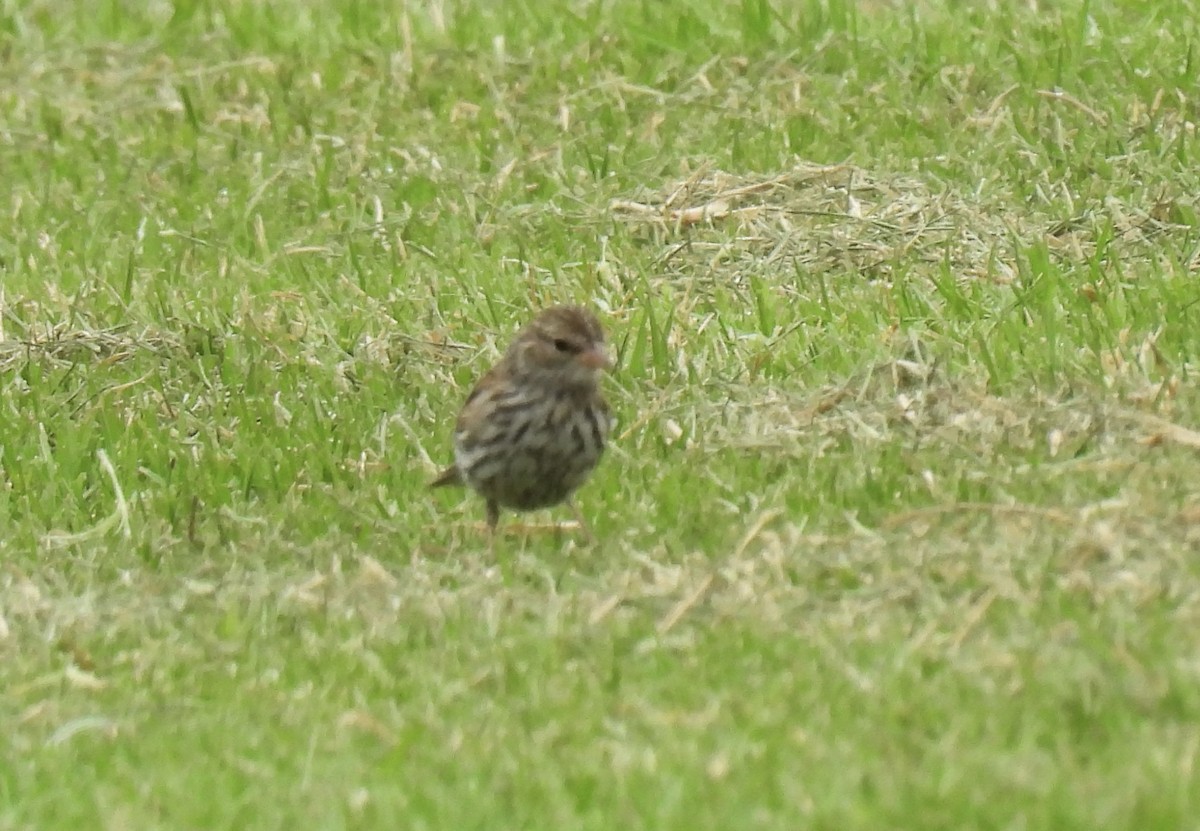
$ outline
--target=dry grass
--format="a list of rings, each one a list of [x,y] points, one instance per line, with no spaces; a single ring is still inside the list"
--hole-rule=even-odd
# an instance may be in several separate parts
[[[667,185],[658,194],[614,201],[610,207],[621,221],[647,226],[665,244],[684,235],[687,241],[672,244],[659,260],[661,266],[680,256],[689,256],[729,273],[790,274],[796,268],[825,273],[856,272],[868,279],[887,279],[891,265],[899,261],[938,264],[945,261],[964,279],[985,277],[987,268],[1014,229],[1006,228],[1002,218],[979,213],[979,206],[945,193],[933,195],[924,181],[911,177],[877,177],[856,166],[801,164],[787,174],[751,178],[703,169],[684,181]],[[705,230],[719,225],[717,235]]]
[[[791,276],[798,268],[813,273],[855,273],[867,279],[891,280],[894,268],[946,268],[959,279],[1009,283],[1018,276],[1012,253],[1017,242],[1043,241],[1061,257],[1081,263],[1096,255],[1097,238],[1110,226],[1124,258],[1157,257],[1164,236],[1186,237],[1192,225],[1169,218],[1195,215],[1198,196],[1162,197],[1150,204],[1129,204],[1114,196],[1064,221],[1039,212],[1013,211],[1011,201],[996,194],[965,193],[912,176],[880,175],[850,164],[818,165],[802,162],[786,174],[751,177],[704,169],[660,189],[613,201],[610,206],[617,220],[646,229],[665,248],[655,264],[665,268],[682,256],[735,276],[746,274]],[[1200,268],[1194,259],[1187,268]]]

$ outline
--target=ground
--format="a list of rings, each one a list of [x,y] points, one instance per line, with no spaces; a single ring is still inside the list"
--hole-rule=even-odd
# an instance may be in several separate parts
[[[1200,325],[1195,2],[951,2],[538,0],[320,3],[302,0],[77,4],[35,0],[0,5],[0,712],[0,828],[285,828],[1195,828],[1200,807],[1200,395],[1196,383]],[[505,534],[489,552],[480,499],[426,486],[451,456],[451,425],[467,390],[536,308],[565,301],[591,303],[609,330],[618,366],[604,385],[618,420],[613,447],[576,500],[596,539],[589,544],[564,509],[503,518]]]

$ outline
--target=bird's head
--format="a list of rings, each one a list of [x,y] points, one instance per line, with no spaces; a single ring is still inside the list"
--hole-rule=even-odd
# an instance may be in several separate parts
[[[550,382],[569,387],[593,387],[597,384],[599,373],[613,367],[603,331],[595,315],[585,308],[573,306],[555,306],[545,310],[519,332],[508,353],[518,373],[543,376]]]

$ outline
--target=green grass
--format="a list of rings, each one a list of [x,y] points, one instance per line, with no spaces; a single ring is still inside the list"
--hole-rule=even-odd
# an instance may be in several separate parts
[[[743,2],[208,2],[79,4],[37,1],[0,5],[0,730],[0,828],[946,828],[1196,828],[1200,807],[1200,489],[1195,474],[1200,442],[1200,241],[1196,87],[1200,10],[1194,2],[949,3]],[[599,541],[589,547],[575,531],[506,535],[489,556],[477,498],[425,488],[450,453],[450,429],[465,392],[532,310],[559,300],[592,302],[607,325],[620,363],[606,387],[618,417],[617,442],[578,500]]]

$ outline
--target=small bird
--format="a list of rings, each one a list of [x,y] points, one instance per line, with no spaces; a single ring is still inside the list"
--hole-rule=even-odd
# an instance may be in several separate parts
[[[613,367],[601,326],[594,313],[582,307],[562,305],[545,309],[520,331],[499,362],[478,381],[459,414],[453,438],[455,462],[430,484],[430,488],[464,484],[485,498],[490,541],[494,541],[501,506],[521,511],[546,507],[568,501],[586,535],[587,528],[570,498],[573,492],[587,479],[601,457],[611,425],[610,411],[599,389],[600,373]]]

